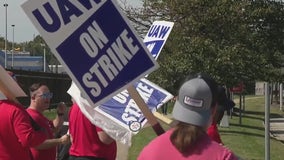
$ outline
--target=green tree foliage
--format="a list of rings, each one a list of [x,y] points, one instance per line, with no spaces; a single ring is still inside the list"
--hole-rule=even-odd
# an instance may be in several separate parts
[[[50,48],[48,46],[40,35],[36,35],[33,40],[28,42],[24,42],[18,45],[21,46],[26,49],[24,50],[30,52],[31,56],[44,56],[44,48],[45,48],[47,63],[50,64],[59,64],[58,60],[57,60],[51,52]]]
[[[220,84],[225,84],[229,87],[233,86],[242,81],[246,84],[257,80],[276,81],[281,81],[282,77],[280,73],[280,68],[282,64],[283,44],[284,35],[283,31],[284,27],[284,11],[283,3],[278,1],[258,0],[242,0],[238,1],[226,0],[158,0],[145,0],[143,8],[139,9],[131,8],[124,8],[130,19],[136,26],[141,35],[145,34],[145,30],[148,30],[152,22],[156,20],[162,20],[171,21],[175,23],[174,27],[158,59],[160,66],[158,70],[150,74],[149,78],[172,93],[176,94],[177,89],[185,77],[190,73],[204,72],[216,78]]]

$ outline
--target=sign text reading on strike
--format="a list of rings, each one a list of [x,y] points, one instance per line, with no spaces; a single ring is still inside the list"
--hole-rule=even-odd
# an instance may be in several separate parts
[[[106,88],[108,85],[119,73],[139,50],[139,46],[134,44],[132,38],[128,36],[128,32],[125,28],[121,33],[120,36],[112,43],[108,49],[106,49],[106,54],[98,53],[109,41],[109,40],[99,26],[94,20],[92,25],[88,27],[87,31],[81,34],[80,39],[80,43],[88,55],[92,58],[97,58],[97,56],[101,55],[96,63],[91,67],[87,73],[83,74],[82,80],[85,86],[91,89],[91,94],[95,97],[99,96],[102,90],[102,86]],[[95,76],[99,81],[93,81]]]

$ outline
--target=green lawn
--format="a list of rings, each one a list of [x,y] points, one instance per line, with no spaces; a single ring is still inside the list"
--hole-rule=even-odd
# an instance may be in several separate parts
[[[265,114],[264,97],[249,96],[245,100],[245,111],[241,119],[241,125],[240,122],[240,117],[237,115],[231,117],[233,118],[229,118],[230,124],[229,128],[223,128],[219,127],[221,137],[225,145],[232,150],[239,156],[246,160],[265,160],[265,139],[264,135],[265,135],[264,125],[263,125]],[[129,160],[135,160],[142,148],[154,138],[156,137],[156,135],[151,127],[148,127],[139,132],[138,134],[133,137],[132,145],[129,151]],[[270,160],[282,160],[284,156],[283,148],[284,149],[283,143],[282,143],[272,138],[270,140]],[[284,116],[283,112],[279,110],[279,105],[271,105],[271,113],[270,118],[275,117]],[[162,126],[166,129],[169,127],[164,125]],[[236,101],[237,105],[238,108],[238,103]]]

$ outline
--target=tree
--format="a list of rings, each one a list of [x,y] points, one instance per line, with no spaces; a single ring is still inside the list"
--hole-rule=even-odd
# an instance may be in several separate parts
[[[176,94],[180,84],[189,73],[203,72],[208,74],[215,78],[220,84],[224,84],[230,87],[242,82],[246,83],[257,80],[263,80],[270,81],[284,79],[279,70],[282,65],[283,44],[284,32],[283,34],[284,22],[283,16],[284,12],[283,3],[278,1],[258,0],[260,1],[246,0],[237,1],[225,0],[217,0],[213,1],[207,0],[153,0],[149,1],[145,0],[144,5],[140,10],[130,7],[124,9],[129,18],[136,26],[140,26],[140,30],[137,28],[141,35],[145,33],[145,28],[149,28],[150,24],[155,20],[164,20],[176,22],[170,36],[160,55],[158,61],[160,68],[156,71],[150,74],[149,78],[172,93]]]
[[[45,45],[46,55],[47,63],[50,64],[59,64],[58,60],[55,57],[51,52],[50,48],[48,46],[45,42],[43,38],[39,35],[37,35],[33,40],[25,43],[22,43],[21,46],[25,46],[25,50],[30,52],[32,56],[44,56],[44,52],[43,45]]]

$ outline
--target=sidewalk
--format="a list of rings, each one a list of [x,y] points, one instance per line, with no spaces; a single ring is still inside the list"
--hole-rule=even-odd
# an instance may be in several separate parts
[[[271,118],[270,121],[270,136],[282,142],[284,142],[284,118]]]

